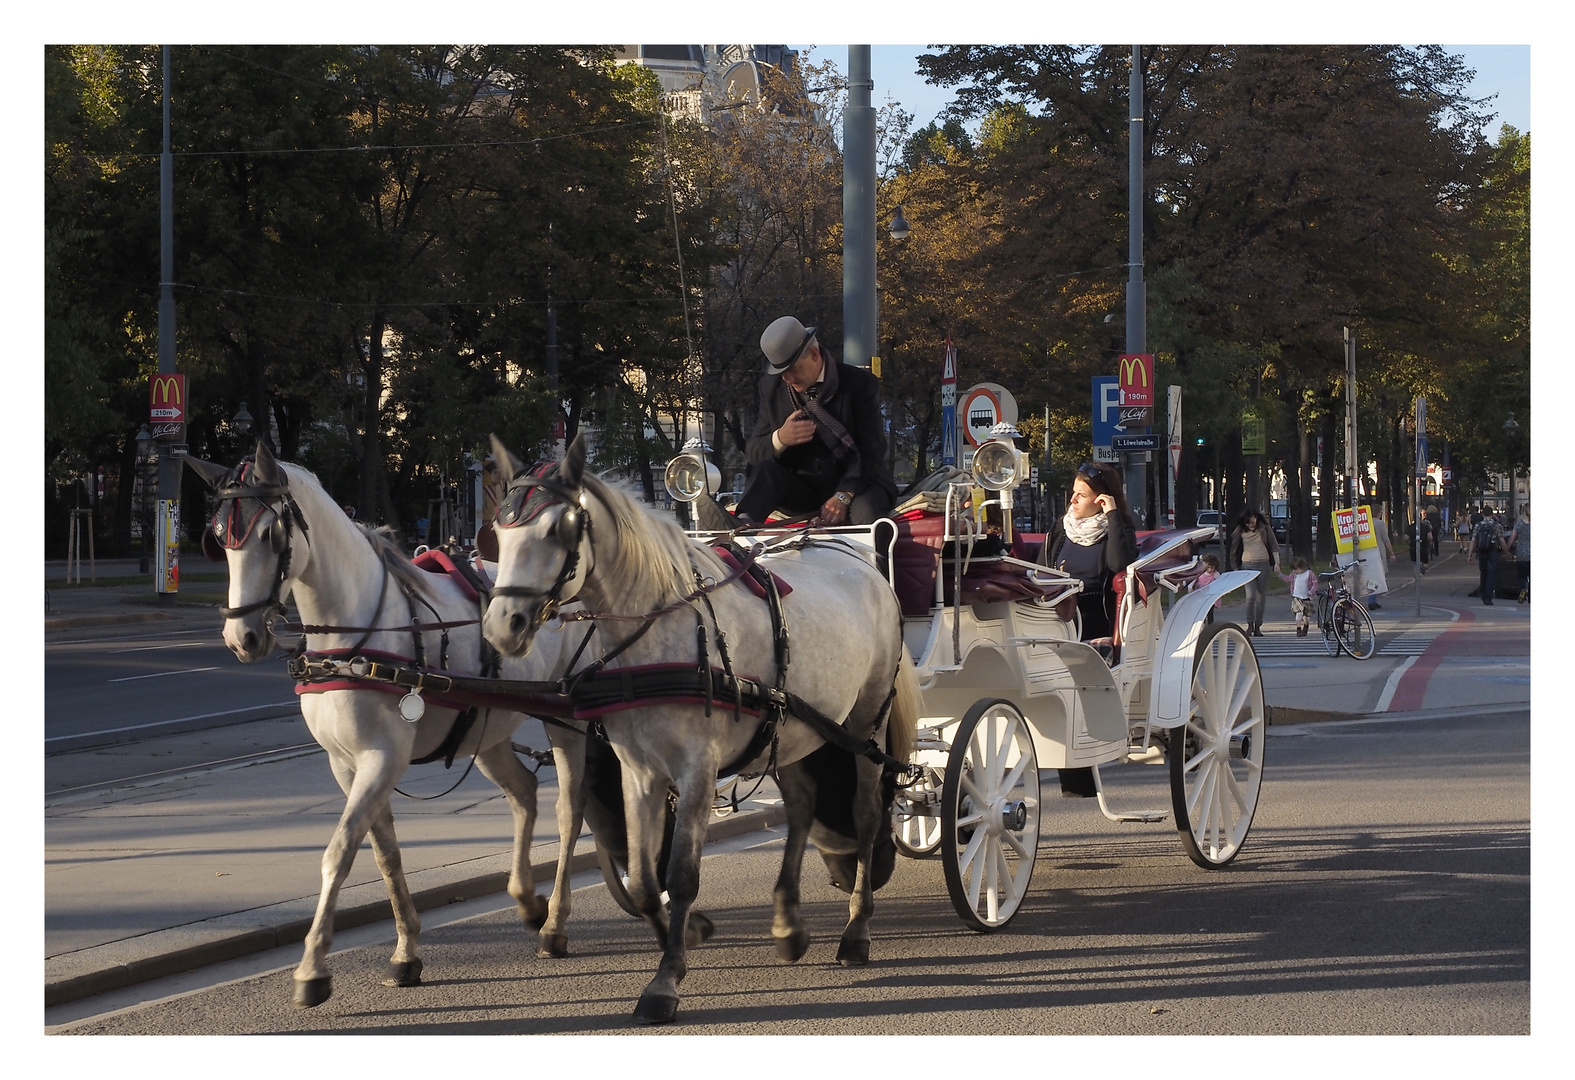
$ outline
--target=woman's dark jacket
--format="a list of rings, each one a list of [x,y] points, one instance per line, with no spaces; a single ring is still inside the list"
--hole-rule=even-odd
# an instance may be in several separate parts
[[[1242,569],[1243,537],[1243,528],[1239,526],[1231,534],[1228,545],[1228,562],[1227,569]],[[1266,548],[1270,556],[1271,566],[1278,567],[1280,563],[1277,541],[1271,527],[1266,524],[1260,524],[1259,530],[1264,536]]]
[[[1117,511],[1107,513],[1107,529],[1104,544],[1102,571],[1097,583],[1087,582],[1079,600],[1079,609],[1083,614],[1084,636],[1088,638],[1108,636],[1115,617],[1113,579],[1137,559],[1137,547],[1133,523]],[[1057,516],[1041,549],[1039,563],[1057,569],[1062,548],[1068,542],[1062,518]]]

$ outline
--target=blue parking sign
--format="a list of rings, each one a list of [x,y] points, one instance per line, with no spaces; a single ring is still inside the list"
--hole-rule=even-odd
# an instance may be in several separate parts
[[[1120,418],[1120,396],[1117,376],[1096,376],[1092,378],[1092,445],[1096,448],[1110,448]]]

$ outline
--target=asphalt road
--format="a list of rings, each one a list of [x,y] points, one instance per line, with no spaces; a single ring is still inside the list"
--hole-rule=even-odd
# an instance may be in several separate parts
[[[219,622],[212,617],[199,620],[187,618],[168,624],[139,624],[80,631],[45,642],[45,754],[113,744],[182,731],[210,729],[296,709],[292,687],[282,672],[282,658],[243,666],[222,642]]]
[[[847,907],[811,851],[805,861],[805,915],[815,944],[799,965],[779,965],[769,944],[769,893],[780,859],[780,838],[761,833],[705,860],[700,905],[717,922],[717,936],[692,954],[678,1023],[654,1033],[699,1035],[1304,1034],[1522,1034],[1530,1031],[1530,711],[1442,720],[1404,718],[1271,729],[1262,802],[1243,854],[1226,871],[1203,871],[1187,861],[1171,826],[1109,824],[1090,801],[1048,798],[1034,886],[1017,920],[993,936],[966,931],[950,908],[939,863],[903,861],[878,898],[870,966],[843,970],[833,958]],[[78,1034],[180,1033],[643,1034],[629,1014],[657,959],[650,932],[616,908],[602,887],[589,885],[576,895],[569,960],[539,961],[511,909],[494,909],[429,929],[421,940],[427,984],[403,991],[379,985],[391,937],[375,926],[334,956],[335,997],[306,1012],[289,1004],[294,949],[266,972],[211,968],[173,997],[49,1029]],[[1169,805],[1163,768],[1136,765],[1107,771],[1107,792],[1115,808]]]

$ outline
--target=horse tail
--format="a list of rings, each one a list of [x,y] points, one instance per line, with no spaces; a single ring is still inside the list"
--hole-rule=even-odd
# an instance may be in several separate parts
[[[887,725],[887,751],[893,757],[906,763],[917,749],[918,720],[922,710],[921,695],[912,660],[904,645],[896,672],[895,693]]]

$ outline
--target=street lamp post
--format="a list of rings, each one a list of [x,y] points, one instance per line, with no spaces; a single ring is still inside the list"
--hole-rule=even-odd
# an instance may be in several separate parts
[[[152,511],[152,503],[158,479],[158,459],[148,427],[145,423],[136,437],[137,507],[140,537],[139,574],[150,573],[151,542],[154,519]]]
[[[1509,459],[1510,468],[1509,474],[1509,520],[1512,526],[1516,519],[1516,468],[1512,455]],[[1512,413],[1510,413],[1503,427],[1506,443],[1514,437],[1519,428]]]

